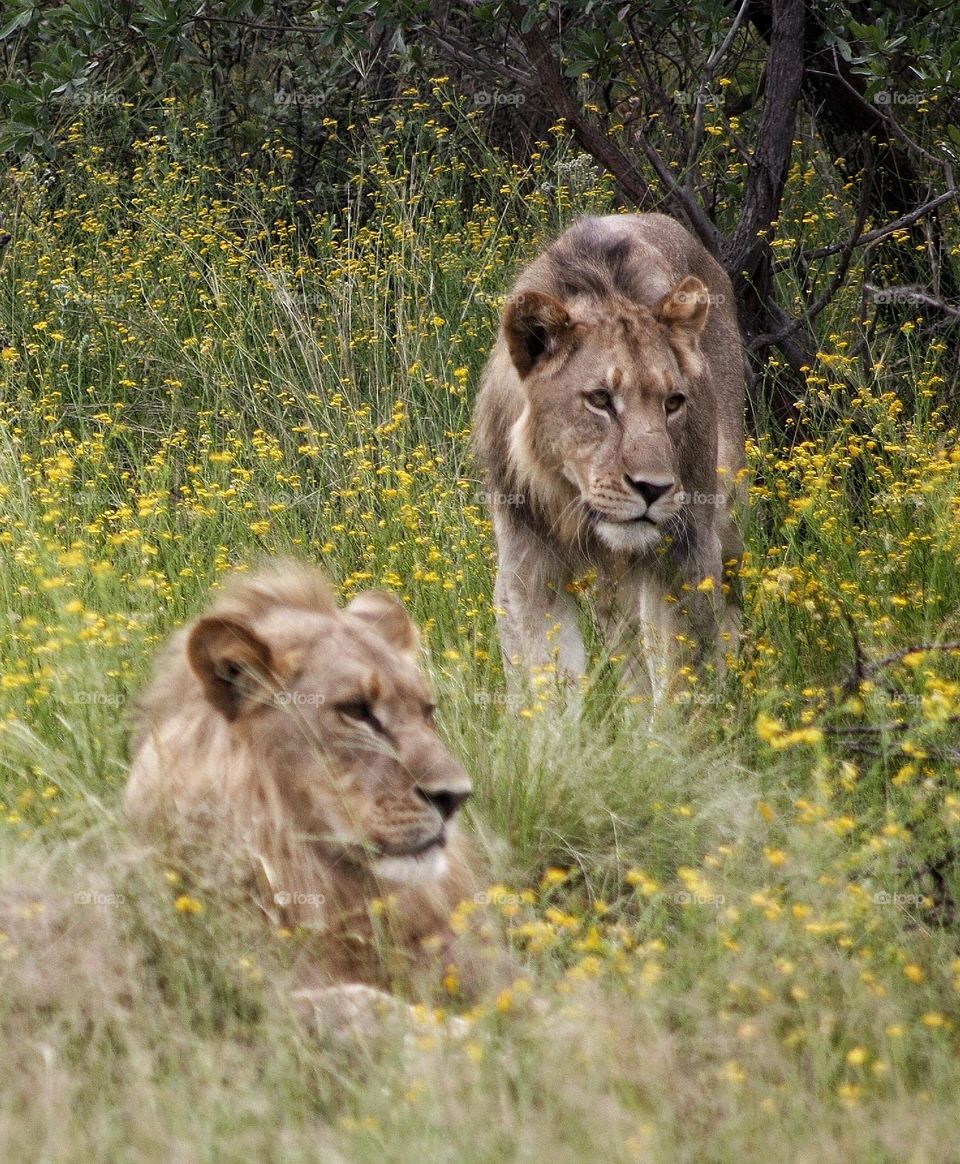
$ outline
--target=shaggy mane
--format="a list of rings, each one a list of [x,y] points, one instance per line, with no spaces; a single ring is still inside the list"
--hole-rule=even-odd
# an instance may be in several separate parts
[[[293,560],[282,560],[256,572],[232,575],[203,615],[235,619],[242,622],[255,623],[271,612],[284,609],[314,614],[334,615],[338,609],[330,587],[321,573]],[[205,718],[215,723],[219,715],[203,698],[198,680],[189,665],[186,654],[186,643],[192,624],[175,633],[158,661],[153,680],[137,700],[134,716],[136,750],[147,733],[175,715],[186,715],[192,708],[195,716],[202,710]]]
[[[323,576],[317,571],[292,560],[279,562],[255,573],[234,575],[226,584],[208,611],[211,615],[225,617],[238,617],[254,620],[277,608],[287,608],[321,614],[334,614],[337,606],[329,586]]]

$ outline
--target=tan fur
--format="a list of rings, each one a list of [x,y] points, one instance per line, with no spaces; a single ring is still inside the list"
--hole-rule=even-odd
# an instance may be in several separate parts
[[[682,226],[661,214],[582,218],[521,275],[507,299],[498,338],[484,376],[475,415],[475,447],[487,477],[500,559],[496,594],[505,662],[539,666],[557,652],[564,672],[581,674],[587,663],[568,584],[587,571],[598,574],[598,613],[610,651],[636,655],[641,641],[656,699],[662,700],[682,661],[701,663],[717,645],[734,646],[737,617],[730,565],[743,551],[731,512],[744,462],[743,413],[743,358],[731,286],[719,265]]]
[[[466,773],[442,744],[433,726],[431,693],[416,664],[417,633],[400,603],[392,596],[368,591],[339,611],[321,575],[293,562],[253,575],[237,575],[205,614],[174,636],[140,705],[125,810],[139,829],[226,855],[222,868],[238,862],[274,922],[315,931],[310,964],[301,968],[300,987],[347,981],[388,984],[399,974],[423,967],[438,976],[453,939],[447,924],[452,907],[474,889],[466,848],[452,818],[471,787]],[[390,903],[382,918],[370,909],[375,898]],[[390,942],[378,943],[376,927],[388,927]]]

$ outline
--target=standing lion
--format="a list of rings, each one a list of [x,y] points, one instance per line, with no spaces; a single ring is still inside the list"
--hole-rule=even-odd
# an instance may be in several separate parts
[[[584,575],[597,575],[597,611],[607,648],[636,662],[641,644],[656,703],[662,702],[683,665],[698,666],[718,650],[734,644],[738,620],[732,573],[743,549],[731,511],[745,459],[743,356],[731,286],[720,266],[680,224],[661,214],[581,218],[521,275],[509,296],[475,409],[475,448],[486,474],[499,555],[496,595],[505,665],[543,666],[555,656],[562,673],[582,676],[587,664],[571,584]]]

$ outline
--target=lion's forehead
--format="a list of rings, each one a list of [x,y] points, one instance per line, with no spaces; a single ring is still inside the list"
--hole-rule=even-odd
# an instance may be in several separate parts
[[[432,703],[432,692],[425,680],[413,669],[400,664],[393,666],[378,666],[374,660],[362,658],[342,659],[332,668],[329,657],[313,657],[301,671],[296,684],[300,689],[318,692],[326,703],[351,702],[365,698],[378,707],[390,709],[395,720],[422,721],[424,705]]]
[[[349,655],[330,651],[312,651],[305,660],[298,679],[299,685],[314,687],[332,697],[341,696],[345,699],[360,696],[379,702],[395,704],[399,706],[414,705],[418,708],[432,700],[430,687],[420,673],[398,656],[391,658],[387,655],[379,658],[373,653],[360,650]]]
[[[616,394],[620,401],[628,406],[637,401],[644,401],[652,396],[657,397],[672,390],[677,379],[675,371],[664,364],[653,361],[640,365],[610,361],[602,373],[601,384]]]
[[[278,654],[294,673],[296,686],[332,695],[398,698],[421,704],[431,699],[430,688],[416,664],[396,649],[374,630],[359,628],[350,620],[335,616],[295,616],[284,612],[283,618],[274,620],[266,628]]]
[[[658,333],[647,335],[642,340],[625,335],[619,328],[609,326],[591,330],[591,334],[585,337],[580,349],[577,370],[582,376],[585,371],[599,383],[612,389],[624,389],[663,388],[678,376],[678,367],[671,349]]]

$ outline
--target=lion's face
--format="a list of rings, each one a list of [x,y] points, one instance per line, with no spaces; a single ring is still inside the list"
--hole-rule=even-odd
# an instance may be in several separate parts
[[[208,699],[242,737],[259,764],[268,766],[301,840],[316,847],[326,864],[358,864],[387,879],[407,881],[442,876],[448,867],[445,850],[456,811],[471,791],[470,780],[435,732],[431,692],[415,663],[416,631],[400,604],[389,595],[372,592],[358,596],[345,610],[323,614],[279,608],[251,624],[214,616],[199,620],[190,634],[187,655]]]
[[[602,541],[615,550],[642,550],[653,546],[685,500],[681,458],[688,431],[691,383],[703,370],[697,341],[707,316],[707,292],[701,281],[690,276],[653,308],[628,305],[602,315],[582,304],[564,304],[538,291],[524,294],[508,307],[503,320],[507,344],[525,393],[526,407],[512,434],[512,452],[525,475],[566,485],[568,507],[577,507]]]

